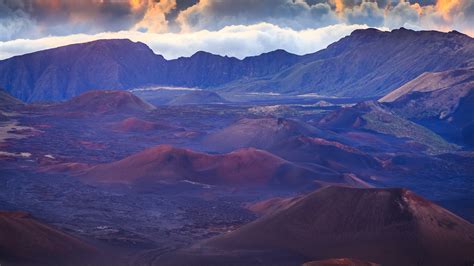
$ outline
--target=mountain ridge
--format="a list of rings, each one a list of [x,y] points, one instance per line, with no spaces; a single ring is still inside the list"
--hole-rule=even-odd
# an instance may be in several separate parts
[[[355,96],[374,97],[381,97],[425,72],[445,71],[450,69],[474,66],[474,39],[457,32],[415,31],[402,28],[388,32],[375,29],[357,30],[322,50],[301,56],[289,53],[281,49],[241,59],[199,51],[191,56],[168,60],[156,54],[145,44],[124,39],[99,40],[80,44],[74,44],[14,57],[0,61],[0,86],[19,99],[28,102],[43,100],[65,100],[91,89],[129,89],[150,86],[196,87],[234,93],[249,92],[276,92],[286,94],[317,93],[323,95],[351,97]]]

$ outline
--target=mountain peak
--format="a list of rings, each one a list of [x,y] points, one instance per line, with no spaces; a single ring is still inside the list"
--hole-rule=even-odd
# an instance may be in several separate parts
[[[351,37],[358,36],[363,36],[374,35],[384,32],[380,30],[375,28],[368,28],[366,29],[357,29],[353,31],[350,35]]]
[[[209,58],[216,57],[223,58],[223,56],[222,56],[208,52],[204,51],[197,51],[197,52],[193,54],[190,58]]]

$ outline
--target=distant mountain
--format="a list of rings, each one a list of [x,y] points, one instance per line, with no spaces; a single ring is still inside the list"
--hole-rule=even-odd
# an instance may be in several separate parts
[[[243,60],[231,57],[215,55],[207,52],[198,52],[188,58],[183,57],[173,60],[167,62],[166,74],[157,76],[156,83],[160,85],[165,85],[206,88],[219,86],[234,80],[265,76],[276,73],[300,61],[301,57],[287,52],[283,50],[277,50],[272,52],[262,54],[258,56],[244,58]]]
[[[474,67],[474,39],[457,32],[444,33],[431,31],[415,32],[404,28],[390,32],[383,32],[375,29],[357,30],[347,37],[316,53],[299,56],[280,50],[242,59],[199,52],[188,58],[184,57],[172,60],[166,60],[142,43],[136,43],[129,40],[102,40],[66,46],[14,57],[0,62],[0,86],[16,97],[27,102],[46,100],[65,100],[91,89],[126,89],[153,86],[172,86],[210,88],[234,92],[248,91],[257,92],[273,92],[297,94],[312,93],[329,96],[370,97],[383,96],[425,72],[436,72],[459,68]]]
[[[220,263],[225,265],[223,257],[240,252],[243,258],[247,250],[254,258],[269,256],[262,251],[273,251],[286,252],[301,256],[309,260],[318,260],[336,258],[353,258],[388,265],[462,265],[470,263],[474,260],[474,225],[410,191],[402,189],[360,189],[337,187],[323,188],[297,200],[288,206],[261,218],[236,230],[204,242],[195,248],[203,252],[192,259],[200,260],[207,255],[211,266],[212,257],[217,258],[216,254],[221,254]],[[175,261],[185,261],[190,252],[181,254]]]
[[[474,66],[474,39],[457,32],[444,33],[432,31],[411,31],[403,28],[389,32],[383,32],[375,29],[357,30],[350,35],[316,53],[304,56],[299,63],[276,74],[260,78],[240,80],[225,85],[222,89],[230,91],[268,91],[293,94],[312,93],[329,96],[368,97],[383,96],[425,72],[443,71],[455,68]]]
[[[50,100],[65,100],[89,90],[120,89],[128,89],[156,85],[198,87],[211,87],[221,85],[245,77],[257,77],[277,72],[292,65],[298,61],[301,57],[280,50],[241,60],[235,58],[219,56],[204,52],[199,52],[188,58],[181,58],[167,61],[160,55],[154,54],[152,50],[143,43],[126,40],[100,40],[92,42],[70,45],[15,57],[0,61],[0,84],[12,95],[26,102]]]

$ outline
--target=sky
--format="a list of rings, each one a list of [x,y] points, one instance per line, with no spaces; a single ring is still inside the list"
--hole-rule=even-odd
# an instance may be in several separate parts
[[[125,38],[146,43],[157,53],[171,59],[181,56],[189,56],[200,50],[241,58],[279,49],[283,49],[296,54],[312,53],[349,34],[356,29],[372,27],[384,30],[389,30],[402,27],[419,30],[459,31],[474,37],[474,0],[0,0],[0,59],[35,51],[80,42],[84,42],[98,39]]]

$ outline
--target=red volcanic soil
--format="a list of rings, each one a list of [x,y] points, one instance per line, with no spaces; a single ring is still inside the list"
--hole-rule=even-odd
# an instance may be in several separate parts
[[[332,169],[348,169],[352,171],[357,169],[361,170],[370,169],[376,169],[381,167],[380,162],[373,157],[356,149],[334,141],[330,141],[320,138],[305,137],[301,136],[285,140],[272,148],[271,151],[281,157],[291,161],[302,162],[310,162],[319,164]]]
[[[343,259],[331,259],[320,261],[314,261],[303,264],[303,266],[380,266],[379,264],[353,259],[341,258]]]
[[[87,149],[94,150],[102,150],[106,148],[106,145],[101,143],[97,143],[89,141],[84,140],[80,140],[79,142],[78,140],[78,144],[83,147]]]
[[[201,247],[218,249],[226,251],[234,250],[276,250],[292,252],[313,260],[321,260],[335,258],[351,258],[374,262],[384,265],[471,265],[474,260],[474,225],[409,191],[402,189],[360,189],[340,187],[326,187],[303,197],[289,207],[265,216],[232,232],[204,242]]]
[[[134,117],[130,117],[125,119],[120,122],[113,125],[112,128],[113,129],[117,131],[126,132],[145,132],[162,129],[162,130],[174,128],[169,125],[163,124],[147,121]]]
[[[83,163],[65,162],[67,163],[61,163],[53,164],[55,163],[49,164],[45,164],[39,168],[39,171],[42,172],[63,173],[77,173],[81,172],[90,168],[91,167],[87,164]]]
[[[2,211],[0,214],[0,262],[8,265],[79,265],[79,262],[86,263],[84,260],[88,260],[97,255],[97,251],[89,245],[78,239],[40,222],[32,218],[28,213],[22,212],[6,212]]]
[[[263,215],[267,215],[289,207],[293,205],[300,197],[281,198],[277,197],[278,198],[273,198],[253,203],[248,204],[247,203],[246,208],[256,214],[261,216]]]
[[[146,112],[155,109],[151,104],[147,103],[131,93],[126,91],[101,90],[97,91],[90,91],[73,98],[67,102],[52,106],[52,110],[72,114],[77,114],[79,117],[81,113],[99,114],[112,114],[119,113],[142,112]]]
[[[186,180],[211,185],[261,186],[265,185],[284,186],[296,186],[313,184],[314,174],[307,170],[298,167],[286,161],[267,152],[251,148],[238,150],[227,154],[216,155],[194,152],[190,150],[177,148],[167,145],[161,145],[138,153],[116,162],[95,166],[82,175],[84,180],[92,182],[117,183],[156,182],[177,182]]]

